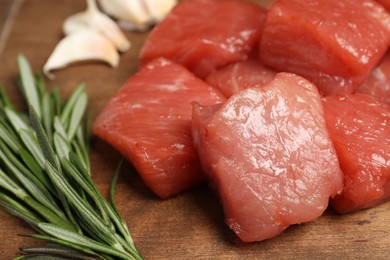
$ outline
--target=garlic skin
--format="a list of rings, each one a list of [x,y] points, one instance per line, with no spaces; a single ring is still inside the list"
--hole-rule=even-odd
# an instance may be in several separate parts
[[[100,12],[97,7],[95,0],[87,0],[87,10],[84,12],[78,13],[67,18],[64,23],[63,28],[64,34],[67,35],[71,34],[80,30],[90,29],[94,29],[101,33],[109,39],[116,47],[119,51],[123,52],[127,51],[130,47],[130,43],[121,31],[116,23],[110,18],[106,15]]]
[[[175,0],[144,0],[144,2],[146,6],[148,11],[155,21],[155,22],[159,22],[165,18],[165,17],[172,9],[177,3],[177,1]]]
[[[90,60],[97,60],[106,62],[113,67],[117,66],[119,62],[119,54],[111,42],[105,37],[97,31],[90,29],[86,29],[82,30],[79,30],[68,35],[59,42],[44,66],[43,71],[48,78],[53,79],[54,75],[50,73],[51,70],[63,68],[72,63]]]

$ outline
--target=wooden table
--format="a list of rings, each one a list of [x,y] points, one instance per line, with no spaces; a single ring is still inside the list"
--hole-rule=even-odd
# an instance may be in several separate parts
[[[168,200],[159,200],[147,189],[131,166],[127,164],[119,181],[116,196],[119,208],[130,227],[134,240],[146,259],[333,259],[390,259],[390,202],[374,208],[343,216],[336,215],[330,209],[316,221],[292,227],[274,239],[256,243],[242,243],[224,223],[223,213],[220,204],[206,186],[199,187]],[[4,85],[12,100],[20,105],[20,109],[25,109],[21,103],[21,97],[13,82],[17,74],[16,58],[19,53],[25,54],[30,61],[34,71],[39,72],[56,44],[62,37],[61,29],[62,23],[66,17],[84,9],[85,3],[79,0],[14,0],[0,0],[0,28],[4,36],[0,43],[5,47],[0,54],[0,82]],[[56,79],[49,85],[59,85],[64,96],[80,82],[86,82],[89,95],[89,109],[98,112],[110,97],[137,68],[137,56],[147,34],[125,33],[132,42],[132,49],[121,56],[120,67],[113,69],[101,63],[81,64],[56,72]],[[18,255],[18,247],[25,245],[35,245],[38,241],[18,236],[16,234],[29,234],[33,231],[21,221],[0,210],[0,259],[10,259]],[[101,140],[93,139],[91,157],[93,169],[93,177],[103,194],[107,194],[108,186],[116,166],[120,159],[120,155]],[[4,34],[7,28],[12,30]]]

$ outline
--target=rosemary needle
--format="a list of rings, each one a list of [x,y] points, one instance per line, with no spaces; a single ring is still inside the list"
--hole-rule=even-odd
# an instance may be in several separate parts
[[[90,135],[89,125],[82,125],[88,98],[83,84],[79,85],[73,92],[68,100],[61,100],[57,86],[50,92],[46,88],[43,78],[34,76],[27,60],[23,55],[19,55],[18,62],[20,73],[20,87],[29,110],[29,114],[17,112],[1,86],[0,89],[0,207],[30,224],[39,233],[28,236],[47,241],[52,245],[40,247],[20,247],[24,254],[16,259],[143,259],[135,246],[124,220],[120,217],[113,198],[114,188],[119,171],[118,166],[110,191],[111,204],[105,200],[98,190],[91,177],[88,153],[89,149],[88,139]]]

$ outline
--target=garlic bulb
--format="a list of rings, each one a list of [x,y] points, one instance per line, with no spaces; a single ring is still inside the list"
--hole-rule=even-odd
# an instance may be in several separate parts
[[[79,30],[68,35],[60,41],[44,66],[43,71],[46,76],[50,78],[55,78],[50,72],[51,70],[63,68],[72,63],[81,61],[92,60],[98,60],[106,62],[113,67],[117,66],[119,62],[119,54],[111,42],[105,37],[97,31],[90,29],[82,29],[84,30]]]
[[[130,47],[130,43],[124,35],[120,30],[117,24],[106,15],[100,12],[97,7],[95,0],[87,0],[88,7],[85,12],[78,13],[67,18],[63,26],[63,32],[67,35],[80,30],[84,30],[88,28],[97,30],[113,42],[117,49],[122,52],[127,51]]]

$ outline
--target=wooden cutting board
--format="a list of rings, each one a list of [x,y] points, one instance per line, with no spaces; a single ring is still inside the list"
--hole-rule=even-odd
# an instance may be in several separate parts
[[[207,186],[202,186],[167,200],[160,200],[148,190],[131,166],[127,164],[124,168],[117,187],[116,197],[119,209],[130,227],[135,242],[146,259],[327,259],[390,259],[390,202],[374,208],[343,216],[336,215],[330,209],[316,221],[291,227],[276,238],[267,241],[254,243],[242,243],[225,224],[221,206]],[[19,53],[26,55],[35,72],[40,72],[55,45],[62,37],[61,29],[62,23],[67,16],[83,10],[85,6],[84,1],[76,0],[0,0],[0,27],[3,36],[0,43],[6,46],[0,54],[0,82],[4,85],[12,100],[18,104],[20,109],[24,109],[20,95],[13,81],[17,74],[16,58]],[[64,97],[80,82],[86,83],[89,96],[89,109],[98,113],[103,106],[128,77],[136,71],[138,54],[147,34],[125,33],[132,43],[131,50],[122,55],[119,68],[113,69],[102,63],[82,64],[55,72],[56,79],[48,82],[49,86],[59,85]],[[18,255],[19,246],[35,245],[40,242],[16,235],[33,233],[29,226],[0,209],[0,259],[10,259]],[[93,177],[103,194],[107,195],[108,187],[116,166],[121,156],[107,144],[95,138],[92,142],[91,160]],[[5,33],[7,28],[11,29],[9,34]]]

